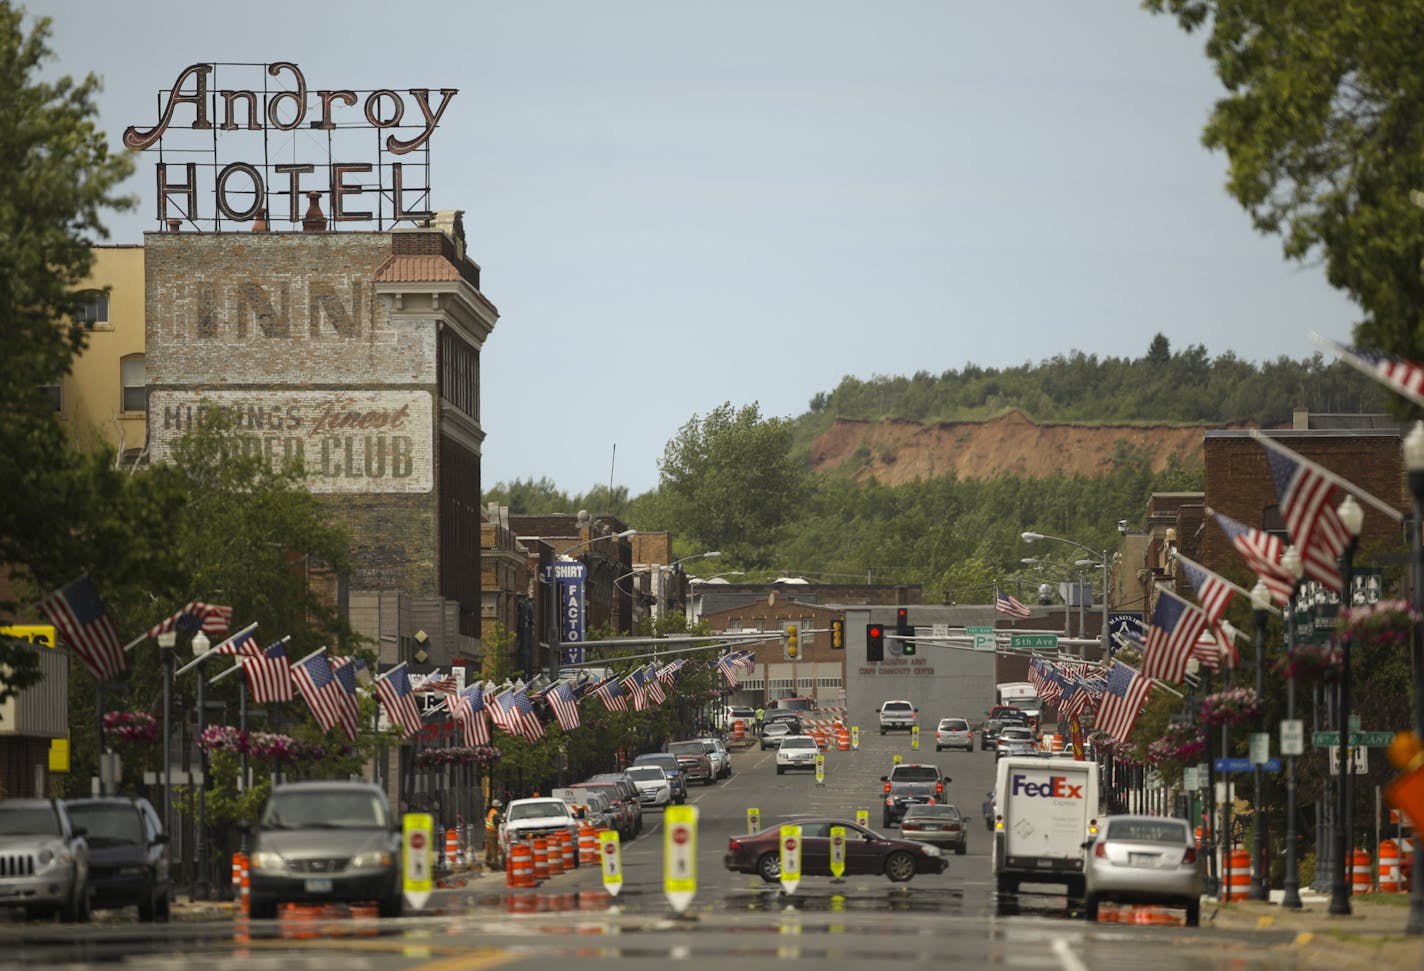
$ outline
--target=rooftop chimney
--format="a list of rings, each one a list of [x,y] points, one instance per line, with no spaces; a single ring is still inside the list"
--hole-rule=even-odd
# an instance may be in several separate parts
[[[321,191],[308,191],[309,206],[303,217],[302,224],[303,232],[325,232],[327,228],[327,221],[321,210],[319,200],[321,195]]]

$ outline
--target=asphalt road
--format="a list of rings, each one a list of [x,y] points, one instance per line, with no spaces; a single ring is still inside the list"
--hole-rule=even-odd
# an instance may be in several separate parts
[[[501,966],[536,968],[590,964],[609,967],[650,960],[724,970],[728,959],[758,967],[786,960],[814,960],[821,968],[862,968],[881,963],[921,966],[1091,969],[1196,968],[1283,968],[1299,966],[1298,955],[1274,949],[1291,941],[1289,932],[1116,924],[1088,925],[1052,893],[1026,895],[1016,916],[998,917],[988,859],[989,839],[978,809],[993,780],[993,754],[911,750],[908,736],[865,734],[858,752],[828,752],[823,786],[810,773],[776,775],[773,754],[754,748],[735,753],[732,779],[691,791],[689,803],[698,807],[696,895],[683,914],[675,914],[663,889],[663,830],[661,812],[646,815],[644,834],[623,846],[624,889],[615,899],[604,890],[600,868],[589,866],[548,879],[534,891],[509,891],[502,873],[473,876],[464,886],[436,892],[424,912],[393,921],[341,919],[250,922],[223,915],[156,926],[111,919],[87,926],[0,923],[0,964],[19,967],[190,968],[218,971],[409,969],[451,971]],[[897,753],[907,762],[933,762],[952,778],[948,796],[973,818],[968,855],[952,855],[948,872],[893,885],[885,877],[804,878],[791,896],[756,876],[728,873],[721,863],[727,838],[746,832],[746,810],[758,808],[764,828],[802,815],[854,817],[856,809],[869,810],[871,828],[879,828],[878,793]]]

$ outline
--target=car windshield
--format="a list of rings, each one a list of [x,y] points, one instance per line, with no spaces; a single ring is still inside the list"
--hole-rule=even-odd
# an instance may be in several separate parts
[[[681,754],[700,755],[705,753],[705,749],[702,743],[698,741],[684,741],[682,742],[673,742],[668,745],[668,750],[670,754]]]
[[[636,766],[628,769],[628,774],[634,779],[638,781],[664,781],[666,777],[662,769],[654,766]]]
[[[1182,823],[1163,820],[1109,820],[1105,836],[1106,839],[1153,843],[1174,844],[1185,844],[1187,840],[1186,828]]]
[[[388,813],[383,800],[376,792],[368,789],[333,788],[328,790],[300,790],[272,793],[259,820],[263,829],[371,829],[384,828],[389,825]]]
[[[889,702],[884,705],[883,711],[887,713],[906,713],[912,711],[912,706],[906,702]]]
[[[45,807],[0,807],[0,835],[62,835],[58,817],[52,808]]]
[[[968,722],[962,719],[946,719],[941,722],[939,727],[943,730],[950,731],[963,731],[968,729]]]
[[[892,780],[899,782],[921,782],[925,781],[932,782],[939,781],[939,771],[932,766],[900,766],[893,771]]]
[[[1032,734],[1030,730],[1018,728],[1005,728],[1000,733],[1000,739],[1007,741],[1032,741]]]
[[[816,748],[817,744],[813,738],[805,737],[788,737],[781,742],[781,749],[808,748]]]
[[[905,820],[920,819],[951,820],[960,820],[960,813],[954,805],[915,805],[908,808]]]
[[[141,819],[137,808],[130,804],[66,804],[73,825],[85,827],[87,840],[92,844],[104,842],[131,844],[144,842],[144,833]]]
[[[553,816],[567,816],[567,807],[562,801],[549,799],[512,805],[509,810],[508,820],[512,821]]]

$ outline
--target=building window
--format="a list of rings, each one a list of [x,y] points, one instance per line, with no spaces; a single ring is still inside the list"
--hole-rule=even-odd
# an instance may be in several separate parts
[[[122,412],[146,412],[146,379],[144,354],[125,356],[121,361]]]
[[[91,290],[79,294],[75,314],[76,322],[91,328],[109,324],[109,295],[103,291]]]

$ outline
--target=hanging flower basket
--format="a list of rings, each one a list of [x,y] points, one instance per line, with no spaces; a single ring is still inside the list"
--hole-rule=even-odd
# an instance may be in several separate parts
[[[1325,644],[1302,644],[1296,646],[1291,653],[1281,656],[1273,662],[1274,669],[1283,677],[1301,680],[1333,680],[1342,663],[1343,654],[1336,646]]]
[[[248,737],[236,727],[224,725],[213,725],[207,727],[199,737],[197,743],[199,747],[210,752],[215,751],[225,751],[240,755],[248,747]]]
[[[1407,647],[1410,643],[1414,623],[1419,616],[1410,603],[1402,600],[1382,600],[1372,605],[1342,608],[1338,616],[1337,623],[1341,638],[1358,645]]]
[[[1148,747],[1148,758],[1154,765],[1166,762],[1196,762],[1204,755],[1206,748],[1205,736],[1201,726],[1193,723],[1177,722],[1169,725],[1160,738],[1150,743]]]
[[[488,764],[499,760],[503,755],[498,748],[490,746],[479,746],[473,747],[458,746],[442,748],[423,749],[416,756],[417,767],[429,768],[458,765]]]
[[[159,736],[158,724],[152,715],[144,712],[106,711],[101,722],[106,738],[112,742],[124,742],[136,744],[145,744],[155,742]]]
[[[1217,693],[1205,696],[1202,700],[1202,720],[1207,724],[1216,726],[1236,723],[1256,717],[1261,711],[1260,699],[1253,689],[1245,687],[1233,687]]]

